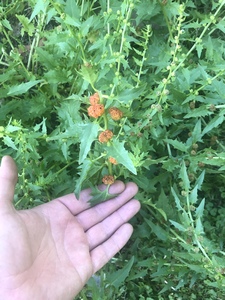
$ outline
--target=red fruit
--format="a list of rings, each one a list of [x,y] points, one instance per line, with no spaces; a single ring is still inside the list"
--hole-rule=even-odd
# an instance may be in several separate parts
[[[112,107],[109,109],[109,113],[112,119],[116,121],[120,120],[123,116],[123,112],[117,108],[116,107]]]
[[[91,105],[99,104],[100,98],[99,94],[98,93],[94,93],[94,94],[89,97],[89,98]]]
[[[106,175],[102,178],[102,182],[107,185],[110,185],[114,183],[115,179],[113,175]]]
[[[113,132],[109,130],[106,130],[100,133],[98,138],[101,143],[107,143],[113,136]]]
[[[103,115],[105,110],[104,105],[102,104],[96,104],[94,105],[90,105],[92,106],[88,107],[88,114],[90,117],[97,118]]]

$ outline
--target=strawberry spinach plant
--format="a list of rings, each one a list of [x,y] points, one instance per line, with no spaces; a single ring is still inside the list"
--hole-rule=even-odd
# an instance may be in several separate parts
[[[18,209],[33,207],[66,193],[73,192],[78,198],[82,188],[92,187],[91,206],[109,198],[108,190],[100,192],[96,186],[102,182],[110,186],[115,180],[134,181],[139,187],[138,199],[142,202],[141,212],[133,221],[135,232],[130,242],[120,254],[98,274],[90,280],[86,288],[77,299],[208,299],[223,299],[225,294],[225,256],[224,241],[225,195],[224,178],[225,146],[224,141],[225,119],[225,12],[225,0],[187,0],[183,1],[163,0],[96,0],[92,1],[86,0],[3,0],[0,5],[0,154],[13,156],[18,166],[19,180],[15,197],[15,205]]]

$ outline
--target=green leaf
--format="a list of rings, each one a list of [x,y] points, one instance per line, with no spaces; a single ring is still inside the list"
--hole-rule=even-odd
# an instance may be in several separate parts
[[[82,185],[85,180],[87,179],[88,173],[92,165],[92,162],[89,160],[85,160],[81,166],[80,165],[81,170],[80,175],[77,181],[76,182],[76,186],[74,192],[75,195],[77,199],[79,199],[81,188],[82,190]]]
[[[167,216],[164,210],[156,206],[160,203],[159,202],[158,200],[157,205],[152,203],[150,199],[149,201],[145,204],[150,206],[152,207],[161,214],[166,221],[167,221]],[[161,193],[160,198],[162,194],[163,193]],[[168,204],[167,202],[166,204]]]
[[[198,189],[201,190],[201,187],[203,183],[205,175],[205,170],[203,170],[199,177],[198,177],[196,181],[196,185],[198,185]]]
[[[135,175],[137,175],[137,172],[135,167],[134,166],[132,161],[129,156],[129,152],[125,149],[124,144],[126,142],[119,142],[118,140],[114,140],[112,146],[106,146],[105,149],[107,153],[107,157],[112,157],[116,159],[118,163],[119,163],[123,165],[131,172]]]
[[[67,0],[66,3],[65,9],[65,13],[69,15],[73,20],[76,20],[76,22],[81,23],[78,21],[80,17],[80,8],[77,4],[77,1],[75,0]]]
[[[204,234],[204,228],[202,222],[200,218],[197,218],[196,222],[195,231],[197,235],[201,235]]]
[[[34,32],[35,28],[34,26],[26,16],[22,15],[16,15],[16,16],[20,22],[23,26],[23,28],[21,30],[21,35],[24,36],[24,33],[27,32],[29,36],[32,36]]]
[[[189,191],[190,189],[190,182],[187,172],[186,166],[184,161],[182,161],[182,164],[180,172],[180,177],[183,182],[183,188],[185,191]]]
[[[84,21],[86,22],[83,22],[80,30],[81,30],[83,36],[86,36],[89,32],[91,27],[93,26],[94,22],[95,21],[96,21],[92,15],[91,17],[90,17],[86,20]]]
[[[186,228],[182,225],[179,223],[172,220],[169,220],[174,227],[180,231],[185,232],[186,230]]]
[[[196,47],[197,52],[198,56],[198,58],[200,58],[202,53],[203,47],[203,45],[201,44],[197,44]]]
[[[39,0],[35,1],[36,3],[34,7],[34,9],[29,20],[30,21],[34,19],[40,12],[46,12],[46,10],[49,4],[49,1],[48,0],[44,1],[46,0]]]
[[[87,155],[90,150],[91,146],[93,142],[96,138],[98,134],[99,127],[98,124],[94,123],[90,123],[88,124],[82,125],[81,142],[80,146],[79,159],[79,164],[80,164],[84,161],[87,156]]]
[[[47,134],[46,119],[47,118],[43,118],[43,121],[42,122],[35,125],[34,127],[34,131],[39,131],[41,128],[41,132],[44,134]]]
[[[58,63],[58,58],[54,55],[53,55],[47,51],[42,49],[43,48],[37,47],[36,50],[37,56],[37,60],[42,63],[45,67],[46,68],[52,71],[57,67]]]
[[[110,285],[112,285],[117,289],[123,284],[124,284],[125,279],[127,278],[133,265],[134,261],[134,256],[131,257],[133,258],[131,258],[123,269],[118,270],[115,272],[107,276],[109,277],[107,278],[110,283]]]
[[[95,82],[97,79],[97,74],[96,70],[93,69],[93,67],[90,67],[82,65],[81,68],[81,72],[80,72],[84,79],[85,80],[89,83],[90,83],[93,88]]]
[[[6,146],[7,146],[15,150],[19,150],[18,149],[15,144],[13,140],[12,141],[11,137],[7,136],[4,136],[3,140]]]
[[[6,131],[8,133],[10,133],[21,130],[21,127],[17,126],[16,126],[9,124],[8,126],[7,124]]]
[[[43,80],[35,80],[31,81],[28,81],[30,82],[19,84],[21,85],[12,86],[9,90],[7,94],[10,96],[14,96],[23,94],[25,93],[34,86],[41,82],[43,82]]]
[[[99,190],[98,187],[94,186],[91,187],[91,194],[92,198],[88,201],[92,207],[100,203],[104,202],[117,196],[119,194],[109,194],[109,186],[110,188],[109,184],[104,191]]]
[[[61,150],[66,161],[68,158],[68,147],[67,142],[66,144],[65,142],[61,144]]]
[[[174,148],[179,150],[183,152],[187,152],[187,146],[183,143],[177,140],[167,139],[163,140],[167,143],[171,144]]]
[[[201,218],[203,215],[203,213],[205,205],[205,200],[204,198],[196,209],[195,213],[196,217],[197,218]]]
[[[197,185],[193,188],[195,189],[192,189],[189,196],[189,200],[191,204],[195,204],[197,202],[198,198],[198,185]]]
[[[190,138],[189,138],[187,143],[189,146],[195,143],[200,142],[201,142],[202,133],[201,126],[201,119],[199,119],[195,125],[194,130],[193,129],[192,134]]]
[[[64,19],[65,24],[72,25],[70,26],[78,27],[79,29],[80,25],[80,21],[79,23],[78,21],[73,19],[73,18],[68,15],[66,15],[65,20]]]
[[[220,20],[215,26],[224,33],[225,33],[225,21],[224,20]]]
[[[156,225],[148,219],[146,218],[144,219],[146,223],[150,226],[151,229],[154,233],[160,240],[164,241],[168,240],[168,233],[158,225]]]
[[[218,127],[224,120],[224,115],[220,115],[222,116],[215,116],[208,124],[204,129],[202,133],[202,136],[209,132],[210,131],[214,128]]]
[[[14,30],[12,29],[11,25],[7,19],[3,19],[5,20],[1,20],[1,24],[6,28],[12,31]]]
[[[144,91],[146,86],[144,85],[138,88],[127,89],[123,91],[118,95],[117,99],[125,104],[129,104],[130,103],[134,100],[138,98]]]
[[[189,118],[193,118],[202,117],[212,114],[212,113],[205,104],[204,106],[199,106],[201,107],[196,108],[184,116],[185,119]]]
[[[180,200],[175,191],[172,187],[171,190],[171,191],[175,200],[176,206],[179,211],[183,211],[183,209],[181,205]]]

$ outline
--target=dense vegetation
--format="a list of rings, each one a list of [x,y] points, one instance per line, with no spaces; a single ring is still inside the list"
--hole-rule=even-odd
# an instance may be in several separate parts
[[[225,299],[225,251],[224,247],[225,193],[224,177],[225,147],[224,133],[225,127],[225,0],[189,0],[183,1],[161,0],[93,0],[2,0],[0,4],[0,154],[15,157],[20,175],[14,204],[18,208],[29,208],[48,201],[60,195],[74,191],[78,198],[80,190],[88,186],[93,186],[93,204],[107,199],[108,194],[101,194],[95,187],[106,175],[113,179],[136,182],[139,187],[138,199],[142,202],[141,213],[132,221],[136,229],[130,242],[120,254],[98,274],[90,280],[86,288],[77,299],[158,299]],[[113,135],[106,142],[99,140],[99,134],[109,130]],[[97,102],[91,105],[90,100],[97,96]],[[114,119],[110,112],[113,107]]]

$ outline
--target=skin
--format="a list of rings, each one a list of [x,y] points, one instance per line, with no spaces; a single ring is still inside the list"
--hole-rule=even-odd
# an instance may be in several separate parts
[[[90,208],[88,202],[90,198],[90,189],[83,190],[78,201],[72,193],[29,210],[16,211],[12,203],[14,195],[14,191],[17,180],[17,169],[12,157],[6,156],[2,159],[0,171],[0,299],[9,300],[7,299],[22,300],[30,299],[37,300],[47,299],[62,300],[73,299],[80,291],[91,276],[102,267],[124,246],[131,236],[133,228],[128,222],[140,209],[139,201],[133,199],[137,191],[137,186],[133,183],[125,184],[119,180],[109,188],[110,193],[119,195],[112,199]],[[104,184],[99,189],[105,189]]]

